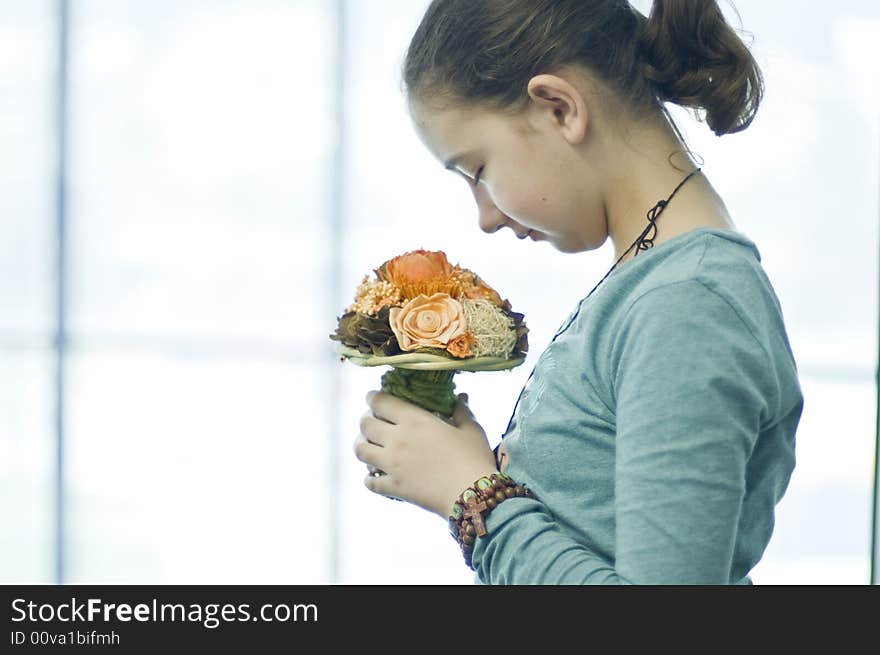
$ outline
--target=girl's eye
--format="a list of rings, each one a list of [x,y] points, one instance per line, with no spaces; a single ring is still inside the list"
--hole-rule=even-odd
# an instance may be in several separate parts
[[[480,166],[475,175],[474,182],[474,186],[476,186],[479,182],[484,166]]]

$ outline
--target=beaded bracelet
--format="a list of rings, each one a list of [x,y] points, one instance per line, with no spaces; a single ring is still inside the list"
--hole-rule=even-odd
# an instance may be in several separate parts
[[[475,538],[487,535],[483,514],[489,512],[506,499],[514,497],[535,497],[529,488],[517,483],[505,473],[498,472],[480,478],[462,492],[453,505],[451,514],[448,519],[450,533],[460,546],[466,565],[474,571],[471,559]]]

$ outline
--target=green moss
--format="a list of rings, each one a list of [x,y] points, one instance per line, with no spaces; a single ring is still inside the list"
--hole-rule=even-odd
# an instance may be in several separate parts
[[[452,416],[456,400],[453,378],[457,370],[421,370],[397,368],[392,368],[381,377],[382,390],[430,411],[436,411],[447,417]]]

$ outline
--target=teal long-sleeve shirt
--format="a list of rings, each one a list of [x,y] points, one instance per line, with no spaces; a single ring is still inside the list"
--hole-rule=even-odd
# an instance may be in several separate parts
[[[758,247],[739,231],[700,227],[656,245],[618,267],[573,313],[572,325],[545,348],[522,395],[512,424],[495,450],[500,469],[532,489],[536,498],[514,497],[500,504],[486,516],[487,535],[476,539],[472,556],[478,584],[752,584],[749,572],[760,559],[773,532],[775,506],[783,496],[795,466],[795,435],[803,407],[803,397],[779,302],[762,266]]]

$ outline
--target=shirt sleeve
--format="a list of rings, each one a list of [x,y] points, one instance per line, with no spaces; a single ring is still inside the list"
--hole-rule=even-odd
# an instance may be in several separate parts
[[[617,326],[608,359],[616,420],[615,451],[615,561],[606,560],[558,526],[550,509],[537,498],[511,498],[486,516],[488,535],[476,539],[471,559],[482,582],[490,584],[729,584],[737,527],[746,490],[746,465],[779,390],[766,351],[737,311],[725,298],[694,278],[657,287],[637,298]],[[590,485],[589,472],[585,470],[583,484]]]

